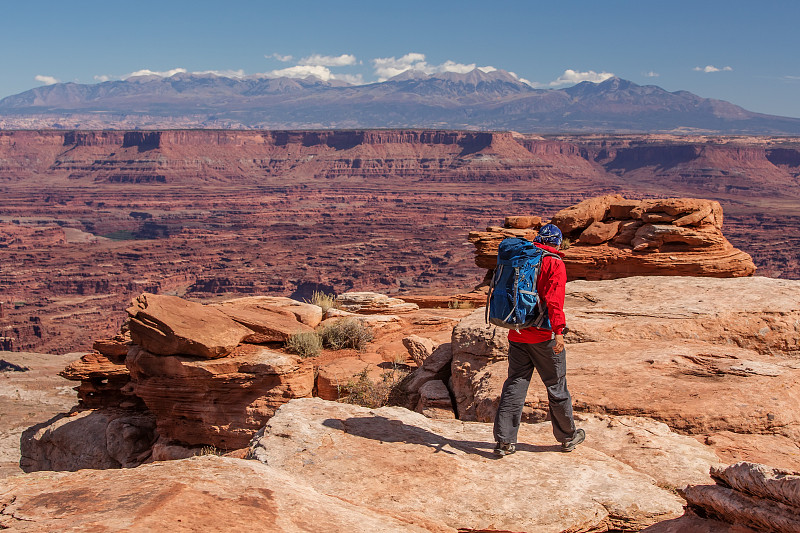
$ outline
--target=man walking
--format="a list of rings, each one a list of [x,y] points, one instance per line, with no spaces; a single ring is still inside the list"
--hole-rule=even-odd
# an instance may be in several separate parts
[[[566,272],[562,259],[546,255],[542,260],[537,286],[537,292],[546,304],[551,330],[532,327],[520,330],[509,330],[508,377],[504,384],[494,424],[494,436],[497,444],[493,452],[499,457],[514,453],[525,397],[535,368],[547,389],[550,414],[554,436],[561,443],[561,452],[570,452],[579,444],[584,441],[585,433],[583,429],[576,429],[573,417],[571,396],[567,388],[566,377],[566,355],[563,336],[566,324],[563,308],[565,296]],[[559,251],[563,238],[560,229],[551,223],[542,227],[533,243],[545,251],[564,257]]]

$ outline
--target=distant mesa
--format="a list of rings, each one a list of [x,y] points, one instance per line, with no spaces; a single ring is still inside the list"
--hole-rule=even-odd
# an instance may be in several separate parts
[[[229,78],[215,75],[180,73],[170,77],[144,76],[95,84],[60,83],[32,89],[0,100],[0,129],[71,128],[90,129],[220,128],[249,129],[436,128],[531,132],[599,132],[614,133],[653,132],[748,134],[800,134],[800,119],[755,113],[725,101],[703,98],[687,91],[670,92],[653,85],[641,85],[615,77],[599,83],[583,82],[565,89],[535,89],[505,71],[484,72],[476,68],[473,72],[428,74],[409,70],[383,82],[355,85],[316,78]]]

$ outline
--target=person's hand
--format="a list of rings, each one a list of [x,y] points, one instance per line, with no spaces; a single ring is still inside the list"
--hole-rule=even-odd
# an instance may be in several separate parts
[[[555,344],[553,348],[555,354],[559,354],[560,353],[564,350],[565,346],[564,338],[563,335],[555,335]]]

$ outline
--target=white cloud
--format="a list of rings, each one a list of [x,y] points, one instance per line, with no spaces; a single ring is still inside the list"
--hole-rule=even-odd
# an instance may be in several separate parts
[[[651,78],[660,76],[660,74],[651,70],[651,71],[645,72],[642,74],[646,77],[650,77]]]
[[[460,63],[450,60],[448,60],[438,65],[431,65],[425,61],[426,55],[419,53],[408,53],[401,57],[376,58],[372,60],[375,74],[380,82],[384,81],[409,70],[413,70],[420,71],[426,74],[430,74],[446,72],[465,73],[478,69],[486,73],[492,72],[498,69],[492,66],[485,66],[477,67],[475,63],[467,64]]]
[[[184,68],[176,68],[166,71],[154,71],[147,69],[142,69],[126,75],[122,76],[122,79],[127,79],[132,77],[141,76],[150,76],[152,75],[162,77],[170,77],[176,74],[181,73],[185,73],[188,71]]]
[[[288,62],[293,60],[293,56],[291,55],[282,55],[277,53],[274,53],[270,54],[263,56],[268,59],[275,59],[281,62]]]
[[[246,75],[243,69],[237,70],[212,70],[191,72],[191,74],[201,75],[205,75],[210,74],[217,76],[231,78],[244,78]]]
[[[333,79],[344,81],[351,84],[356,85],[362,85],[365,83],[362,74],[354,74],[356,75],[348,74],[336,74]]]
[[[298,66],[288,67],[283,69],[275,70],[264,74],[265,77],[278,77],[301,78],[305,78],[309,76],[316,76],[324,81],[328,81],[335,78],[335,77],[329,68],[319,65],[296,65]]]
[[[40,82],[46,85],[50,85],[59,83],[61,81],[56,78],[51,76],[41,75],[37,75],[34,77],[35,81],[36,81]]]
[[[719,68],[712,65],[708,65],[704,67],[697,66],[692,69],[695,71],[700,71],[706,73],[718,72],[723,71],[733,71],[732,67],[728,66],[723,67]]]
[[[326,56],[315,54],[300,60],[299,65],[304,66],[331,66],[335,67],[352,65],[356,64],[356,56],[349,54],[343,54],[339,56]]]
[[[540,85],[534,82],[532,82],[524,78],[519,77],[516,73],[511,71],[507,71],[509,75],[522,82],[532,87],[536,87]],[[482,67],[479,69],[487,73],[492,71],[490,70],[485,70],[490,68],[496,70],[492,67]]]
[[[380,82],[385,81],[408,70],[419,70],[429,74],[433,72],[425,61],[425,55],[418,53],[409,53],[399,58],[392,57],[386,58],[376,58],[372,60],[375,74]]]
[[[599,83],[615,76],[613,73],[605,72],[598,73],[592,70],[584,72],[567,69],[559,78],[554,81],[549,83],[549,86],[557,86],[571,84],[575,84],[587,81],[595,83]]]
[[[113,78],[110,77],[112,76],[104,75],[94,75],[93,77],[96,81],[100,82],[104,82],[108,81]]]

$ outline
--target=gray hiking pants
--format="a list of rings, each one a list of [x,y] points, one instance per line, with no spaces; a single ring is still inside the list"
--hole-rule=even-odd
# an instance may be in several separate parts
[[[538,371],[540,377],[547,389],[553,433],[557,441],[565,442],[571,439],[575,432],[571,396],[567,388],[566,375],[566,349],[556,355],[552,348],[555,341],[548,341],[534,344],[510,342],[508,358],[509,364],[508,377],[504,384],[500,401],[494,424],[494,436],[496,442],[516,443],[524,403],[529,385],[534,369]]]

